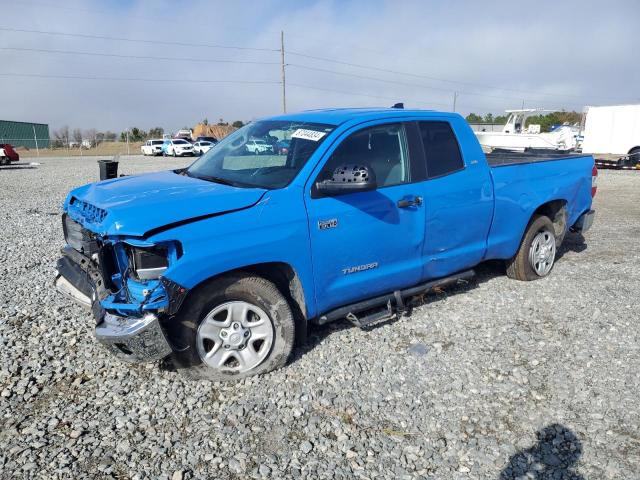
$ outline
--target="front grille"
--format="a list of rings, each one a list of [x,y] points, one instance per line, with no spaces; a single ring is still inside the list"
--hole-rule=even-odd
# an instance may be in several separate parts
[[[99,246],[96,238],[94,234],[72,219],[65,213],[62,218],[64,237],[67,244],[77,251],[88,257],[90,257],[99,251]]]
[[[74,210],[78,212],[83,218],[92,223],[100,223],[104,220],[107,215],[107,211],[101,208],[95,206],[87,202],[80,200],[73,196],[69,204],[69,208]]]

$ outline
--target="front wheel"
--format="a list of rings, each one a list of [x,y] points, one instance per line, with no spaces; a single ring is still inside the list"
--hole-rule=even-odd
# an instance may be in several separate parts
[[[511,278],[524,281],[536,280],[547,276],[551,271],[554,264],[556,253],[556,239],[554,225],[548,217],[544,216],[536,216],[528,227],[518,251],[514,257],[507,262],[507,275]]]
[[[212,281],[194,294],[183,308],[169,332],[178,348],[172,359],[179,372],[191,379],[206,379],[215,381],[234,380],[267,372],[284,366],[293,349],[295,336],[294,316],[285,298],[273,283],[263,278],[244,274],[231,274]]]

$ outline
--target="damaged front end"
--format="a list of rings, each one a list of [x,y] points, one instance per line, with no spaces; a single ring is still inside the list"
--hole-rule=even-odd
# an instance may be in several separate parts
[[[61,250],[62,256],[57,263],[58,274],[55,283],[58,290],[82,305],[91,309],[96,320],[95,334],[98,341],[120,359],[131,362],[144,362],[162,359],[171,353],[173,349],[167,338],[163,324],[178,311],[187,293],[186,289],[165,277],[165,273],[181,256],[181,245],[177,242],[153,243],[143,239],[124,236],[102,236],[96,233],[97,228],[90,228],[95,222],[104,220],[106,212],[84,206],[82,201],[74,205],[72,201],[63,217],[63,229],[67,245]]]

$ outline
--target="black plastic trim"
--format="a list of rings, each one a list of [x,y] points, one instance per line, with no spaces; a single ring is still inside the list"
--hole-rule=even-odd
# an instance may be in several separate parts
[[[169,305],[166,313],[171,316],[176,314],[179,310],[181,306],[189,291],[189,290],[173,281],[165,277],[160,277],[160,281],[162,284],[166,292],[169,299]]]
[[[341,319],[346,318],[349,313],[355,313],[365,311],[385,304],[390,301],[396,303],[397,292],[390,292],[390,293],[359,302],[334,309],[314,319],[313,322],[319,325],[323,325],[327,323]],[[475,270],[468,270],[435,280],[434,280],[406,289],[399,291],[399,294],[404,298],[413,296],[433,288],[442,286],[460,281],[465,281],[470,279],[475,276]]]

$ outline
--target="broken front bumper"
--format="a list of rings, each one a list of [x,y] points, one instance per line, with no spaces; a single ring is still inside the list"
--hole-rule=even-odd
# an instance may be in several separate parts
[[[104,289],[100,272],[91,260],[73,249],[65,248],[62,256],[57,265],[58,272],[55,282],[57,290],[78,303],[92,310],[97,322],[95,332],[96,339],[118,358],[128,362],[148,362],[162,359],[172,352],[172,348],[155,313],[145,312],[139,316],[123,316],[106,312],[102,306],[101,301],[108,297],[108,293]]]
[[[165,335],[156,315],[149,313],[140,318],[118,316],[106,313],[102,322],[97,325],[95,332],[97,340],[107,348],[114,355],[124,361],[136,363],[153,361],[162,359],[171,353],[172,349]]]

